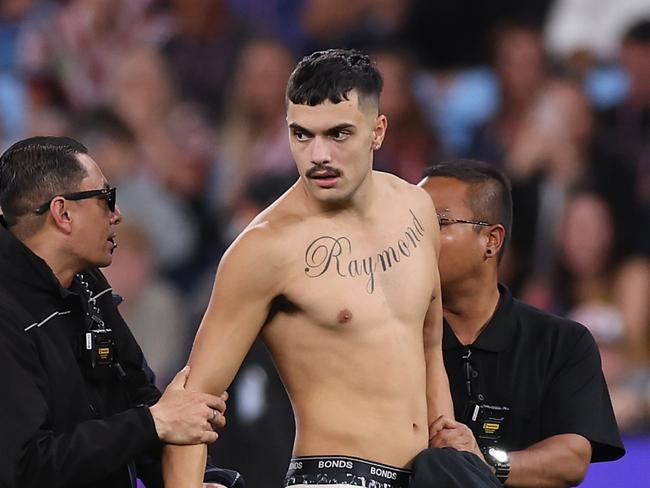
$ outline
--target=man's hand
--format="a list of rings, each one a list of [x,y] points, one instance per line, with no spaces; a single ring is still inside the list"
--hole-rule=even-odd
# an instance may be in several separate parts
[[[189,374],[189,367],[187,366],[178,373],[167,387],[159,401],[150,409],[159,438],[166,443],[182,445],[204,443],[208,444],[217,440],[218,436],[214,429],[225,426],[225,415],[227,395],[225,391],[220,397],[204,393],[193,392],[185,389],[185,384]]]
[[[443,415],[436,419],[430,427],[430,434],[429,447],[438,448],[450,447],[462,451],[470,452],[476,455],[485,462],[485,459],[470,428],[463,424]]]

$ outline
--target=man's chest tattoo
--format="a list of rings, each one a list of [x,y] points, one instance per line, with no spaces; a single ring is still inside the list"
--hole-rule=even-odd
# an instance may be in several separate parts
[[[322,276],[329,271],[343,278],[355,278],[362,277],[366,278],[366,291],[371,294],[375,291],[375,275],[380,272],[387,272],[402,260],[410,257],[412,253],[420,244],[425,233],[425,229],[412,210],[409,210],[413,221],[407,225],[403,238],[399,238],[394,244],[378,250],[369,256],[363,257],[356,256],[353,251],[353,243],[348,237],[344,236],[337,237],[326,235],[319,236],[308,245],[305,254],[305,275],[311,278],[316,278]]]

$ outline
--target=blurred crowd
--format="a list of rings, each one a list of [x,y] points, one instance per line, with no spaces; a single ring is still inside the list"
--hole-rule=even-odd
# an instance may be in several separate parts
[[[284,88],[294,64],[306,53],[326,47],[358,47],[373,54],[386,83],[380,104],[389,121],[388,135],[374,166],[416,183],[426,165],[458,156],[484,160],[501,167],[512,179],[515,207],[512,243],[501,268],[502,278],[522,300],[585,324],[597,339],[620,428],[627,433],[650,432],[650,0],[478,0],[1,0],[0,5],[0,150],[28,135],[71,135],[84,143],[118,192],[118,203],[125,217],[118,231],[119,248],[106,275],[125,300],[121,307],[163,387],[185,360],[206,303],[221,253],[252,217],[293,184],[297,176],[289,148],[285,119]],[[292,427],[277,420],[276,413],[290,409],[264,348],[257,344],[233,386],[233,426],[220,443],[236,464],[263,437],[283,469]]]

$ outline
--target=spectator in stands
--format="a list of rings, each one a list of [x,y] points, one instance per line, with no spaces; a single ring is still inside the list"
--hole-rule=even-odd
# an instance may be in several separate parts
[[[294,61],[290,51],[279,42],[269,39],[257,39],[245,46],[235,67],[229,98],[226,118],[221,131],[212,191],[218,205],[232,210],[251,179],[263,174],[284,173],[295,170],[287,136],[284,92]]]
[[[413,73],[413,64],[407,52],[396,49],[383,49],[375,52],[374,57],[384,80],[384,86],[380,99],[380,107],[390,120],[391,128],[380,150],[376,151],[374,167],[379,170],[391,172],[412,183],[416,183],[420,180],[423,171],[433,160],[442,157],[441,150],[433,131],[429,126],[412,91]]]

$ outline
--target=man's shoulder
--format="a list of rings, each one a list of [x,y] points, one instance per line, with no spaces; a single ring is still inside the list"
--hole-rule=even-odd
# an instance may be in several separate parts
[[[20,291],[16,289],[15,285],[8,280],[0,279],[0,324],[4,327],[22,326],[23,322],[29,317],[28,311],[33,307],[28,296]]]
[[[291,236],[295,234],[294,223],[290,222],[291,218],[281,212],[265,211],[254,219],[237,237],[228,248],[221,261],[220,266],[227,263],[243,269],[255,269],[255,274],[258,278],[266,271],[278,272],[288,257],[292,241]]]
[[[15,301],[11,295],[4,293],[5,291],[0,285],[0,293],[2,294],[2,298],[0,301],[0,327],[7,327],[11,325],[14,321],[12,318],[18,305]]]
[[[374,170],[373,174],[377,181],[385,188],[408,195],[417,196],[421,192],[417,186],[391,173]]]
[[[266,219],[257,219],[249,224],[235,239],[230,245],[227,250],[225,256],[235,255],[242,256],[252,252],[258,252],[260,248],[267,248],[267,251],[271,251],[276,247],[275,242],[278,234],[273,232],[273,222]]]
[[[412,208],[428,212],[433,212],[434,206],[430,196],[423,188],[408,182],[392,174],[378,171],[374,171],[375,176],[382,186],[382,194],[390,193],[390,198],[385,199],[392,204],[398,199]]]
[[[530,336],[536,340],[543,337],[554,342],[562,341],[575,343],[586,336],[591,337],[591,334],[585,326],[579,323],[543,310],[528,304],[517,299],[513,299],[513,305],[519,325],[525,334]]]
[[[30,325],[31,319],[28,310],[29,304],[19,301],[15,295],[10,293],[0,285],[0,295],[3,299],[0,299],[0,342],[11,340],[18,335],[25,338],[27,337],[25,330],[26,326]]]
[[[304,211],[304,205],[301,205],[301,194],[297,185],[295,185],[288,190],[256,215],[242,233],[243,234],[254,229],[253,235],[263,237],[264,233],[259,230],[263,229],[269,229],[278,232],[288,230],[302,219]]]
[[[232,245],[236,248],[241,248],[256,247],[260,245],[268,246],[271,248],[279,247],[284,240],[288,239],[297,226],[302,220],[291,204],[290,199],[283,196],[261,212],[252,220],[236,238]]]

